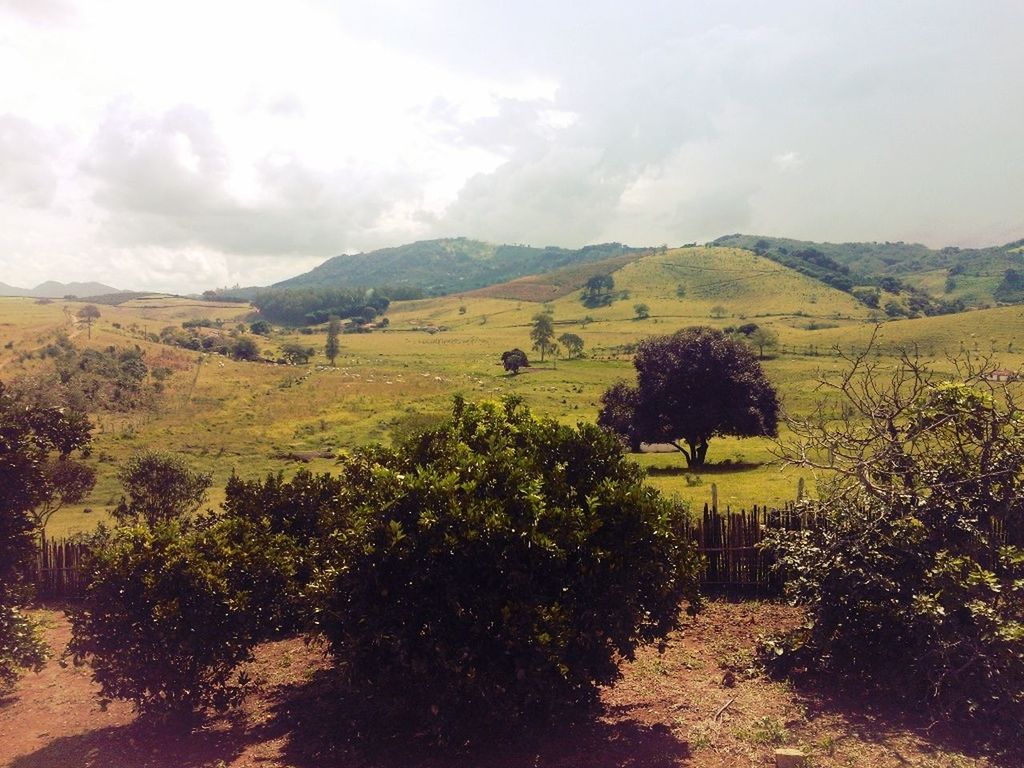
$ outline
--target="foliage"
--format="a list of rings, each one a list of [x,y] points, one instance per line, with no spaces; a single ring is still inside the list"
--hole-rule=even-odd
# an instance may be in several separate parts
[[[387,310],[391,299],[375,289],[356,289],[317,287],[298,288],[270,289],[259,293],[252,302],[267,319],[279,323],[293,325],[319,324],[328,321],[331,316],[342,318],[363,318],[368,319]],[[368,309],[372,313],[369,318],[365,318]]]
[[[89,443],[89,423],[84,414],[27,404],[14,398],[0,381],[0,692],[7,690],[14,682],[20,669],[28,667],[39,668],[45,658],[45,648],[34,623],[19,610],[27,597],[27,587],[23,582],[22,567],[34,551],[32,511],[46,500],[46,466],[55,457],[65,457]]]
[[[534,315],[530,335],[533,344],[532,348],[541,353],[541,363],[544,359],[545,353],[549,351],[554,337],[554,329],[550,312],[542,312]]]
[[[501,357],[503,368],[514,375],[518,373],[519,369],[530,366],[526,353],[516,347],[514,349],[503,352]]]
[[[1014,303],[1018,303],[1024,300],[1024,276],[1019,269],[1010,268],[1006,270],[999,284],[993,292],[994,298],[1001,302]]]
[[[588,279],[581,295],[582,304],[590,309],[610,305],[614,299],[613,291],[614,287],[614,280],[611,274],[594,275]]]
[[[986,729],[1001,727],[1010,738],[1024,738],[1024,528],[1024,422],[1011,390],[996,390],[969,358],[957,360],[957,378],[945,382],[915,358],[905,355],[895,373],[884,374],[864,355],[854,357],[841,380],[824,383],[842,399],[840,415],[821,413],[792,425],[797,442],[786,449],[788,458],[803,465],[826,469],[837,479],[826,489],[817,508],[824,525],[801,533],[778,532],[770,542],[788,576],[791,597],[809,607],[808,627],[769,645],[769,660],[776,669],[809,666],[864,680],[902,698],[929,705],[948,716],[983,719]]]
[[[20,398],[39,406],[54,406],[61,405],[76,411],[91,411],[98,410],[126,412],[149,406],[153,403],[154,389],[145,384],[149,371],[145,361],[145,354],[138,346],[127,348],[109,346],[104,349],[78,349],[69,337],[60,332],[55,339],[40,350],[40,357],[53,361],[53,371],[33,379],[25,378],[12,383],[12,390],[16,390]]]
[[[597,686],[617,679],[619,658],[631,658],[638,644],[664,637],[677,623],[682,599],[695,608],[698,561],[693,545],[682,532],[683,514],[643,484],[642,470],[624,460],[616,441],[593,425],[563,426],[552,420],[538,421],[513,397],[500,404],[470,405],[457,398],[451,423],[398,448],[358,454],[344,463],[346,522],[324,542],[327,565],[316,584],[318,621],[343,672],[362,700],[372,702],[387,716],[401,717],[444,735],[479,724],[547,716],[563,704],[592,701]]]
[[[96,473],[92,467],[68,457],[50,457],[43,465],[38,490],[38,504],[29,511],[37,530],[45,539],[45,528],[50,518],[66,504],[77,504],[95,487]]]
[[[292,342],[282,344],[281,351],[282,358],[294,365],[306,364],[316,353],[315,348]]]
[[[131,457],[119,470],[118,476],[127,494],[127,498],[123,497],[113,513],[116,519],[123,522],[140,521],[152,527],[162,522],[186,516],[198,510],[206,498],[206,493],[211,481],[211,474],[192,471],[183,459],[174,455],[150,451]]]
[[[558,337],[558,341],[567,351],[569,358],[582,356],[584,341],[579,335],[572,333],[564,333]]]
[[[330,259],[309,272],[277,284],[277,288],[378,286],[378,292],[396,301],[471,290],[501,283],[525,276],[545,273],[574,265],[588,264],[640,251],[615,243],[591,245],[575,250],[553,247],[538,248],[522,245],[496,245],[465,238],[451,238],[422,241],[363,254],[345,255]]]
[[[329,319],[325,347],[325,355],[334,367],[336,358],[340,350],[339,337],[341,330],[341,321],[339,317],[335,315],[331,315]]]
[[[87,324],[89,338],[91,338],[91,329],[93,322],[101,316],[99,309],[94,304],[88,304],[79,309],[76,316]]]
[[[635,318],[639,320],[650,318],[650,309],[648,305],[644,303],[636,303],[634,307]]]
[[[597,421],[598,425],[621,438],[634,453],[639,452],[641,443],[634,421],[639,403],[639,393],[638,389],[620,380],[601,395],[602,407],[599,413]]]
[[[702,466],[705,462],[709,439],[717,435],[754,436],[776,434],[779,406],[776,393],[748,346],[713,328],[693,327],[668,336],[654,337],[641,343],[634,358],[639,380],[635,391],[622,383],[606,393],[599,423],[634,442],[663,442],[671,444],[685,456],[689,466]]]
[[[248,337],[239,337],[230,345],[230,354],[234,359],[244,361],[251,361],[259,359],[260,355],[260,351],[259,347],[255,341]]]
[[[206,518],[195,523],[179,520],[162,521],[155,526],[123,526],[96,534],[91,543],[85,601],[71,616],[72,638],[67,651],[77,663],[88,662],[103,697],[129,699],[139,712],[149,715],[185,716],[208,707],[223,709],[237,701],[248,680],[236,668],[250,659],[255,644],[276,634],[288,621],[281,608],[294,603],[294,550],[286,537],[272,533],[267,525],[231,517],[220,520]]]
[[[272,325],[266,320],[258,320],[250,324],[249,330],[253,335],[269,336],[272,331]]]

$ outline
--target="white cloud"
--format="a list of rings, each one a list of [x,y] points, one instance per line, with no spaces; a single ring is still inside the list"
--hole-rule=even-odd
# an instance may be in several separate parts
[[[978,6],[957,0],[896,6],[800,1],[777,3],[650,0],[628,8],[610,0],[596,0],[586,8],[530,1],[504,7],[440,0],[431,3],[201,0],[173,3],[0,0],[0,71],[21,74],[0,81],[0,281],[25,284],[44,279],[100,279],[127,287],[197,290],[216,284],[266,282],[292,275],[331,255],[445,234],[566,246],[611,239],[640,244],[697,240],[741,230],[823,239],[904,239],[940,244],[994,242],[1024,235],[1018,201],[1024,197],[1024,156],[1018,149],[1024,106],[1016,76],[1024,67],[1024,51],[1016,42],[1024,7],[1009,1]]]

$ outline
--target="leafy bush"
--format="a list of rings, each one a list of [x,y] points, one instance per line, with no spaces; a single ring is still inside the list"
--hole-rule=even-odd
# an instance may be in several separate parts
[[[457,398],[451,422],[395,449],[359,453],[344,465],[346,521],[324,541],[326,566],[315,584],[317,620],[341,668],[364,700],[443,735],[483,719],[504,721],[547,716],[562,704],[590,702],[598,685],[615,681],[620,657],[631,658],[638,644],[661,638],[677,624],[683,599],[696,608],[698,555],[682,528],[680,513],[642,482],[642,471],[625,460],[615,439],[593,425],[563,426],[552,420],[537,420],[513,397],[501,404],[470,405]]]
[[[12,396],[0,381],[0,693],[9,689],[23,668],[40,668],[46,656],[46,648],[33,622],[19,608],[27,601],[29,590],[23,579],[23,566],[35,551],[34,534],[38,532],[32,515],[36,507],[51,500],[52,487],[47,480],[47,469],[57,456],[65,458],[74,451],[86,447],[89,441],[89,423],[84,414],[55,407],[38,406]]]
[[[793,451],[807,465],[816,455],[838,478],[818,505],[824,524],[814,531],[775,534],[771,541],[789,578],[788,588],[793,598],[809,607],[808,626],[767,646],[767,657],[774,668],[813,667],[852,677],[955,717],[983,718],[988,731],[1000,727],[1014,738],[1024,737],[1024,554],[1024,537],[1024,418],[1015,406],[1012,391],[995,391],[981,371],[962,361],[957,382],[943,381],[909,357],[895,374],[873,370],[865,355],[854,361],[854,371],[833,387],[845,399],[843,420],[813,420],[792,425],[801,442]],[[884,375],[889,387],[878,386]]]
[[[101,531],[92,542],[85,603],[72,616],[72,639],[67,650],[77,663],[87,660],[104,697],[131,700],[139,712],[152,715],[188,715],[207,707],[222,709],[238,700],[248,680],[236,668],[251,658],[251,650],[259,641],[279,631],[288,621],[281,608],[294,602],[294,549],[286,537],[272,533],[268,526],[236,518],[204,518],[192,524],[174,519],[153,526],[125,526]]]
[[[141,521],[151,526],[174,518],[183,517],[195,512],[204,503],[211,480],[211,474],[192,471],[184,460],[172,454],[149,451],[129,458],[117,473],[128,497],[122,497],[113,514],[116,519],[123,522]]]

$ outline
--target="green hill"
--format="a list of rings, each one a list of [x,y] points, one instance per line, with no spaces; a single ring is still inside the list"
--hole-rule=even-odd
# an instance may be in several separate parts
[[[857,285],[879,286],[893,293],[915,289],[939,300],[960,301],[969,306],[979,306],[1000,302],[1018,302],[1024,300],[1011,272],[1006,285],[1008,270],[1024,270],[1023,240],[999,246],[973,249],[953,247],[932,249],[920,244],[888,242],[826,243],[749,235],[735,234],[718,238],[713,244],[748,249],[842,290],[848,290]]]
[[[476,289],[573,265],[597,261],[641,251],[616,243],[593,245],[574,250],[550,246],[542,248],[519,245],[498,245],[463,238],[422,241],[361,254],[336,256],[307,273],[276,283],[272,287],[278,289],[310,287],[362,287],[387,286],[420,288],[429,295],[440,295]]]

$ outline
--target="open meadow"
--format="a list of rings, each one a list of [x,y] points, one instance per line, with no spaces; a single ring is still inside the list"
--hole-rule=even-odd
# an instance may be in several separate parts
[[[334,368],[324,358],[324,326],[311,334],[276,326],[269,337],[254,337],[265,358],[276,359],[283,344],[297,343],[317,350],[308,366],[244,362],[158,343],[160,330],[196,319],[221,321],[224,332],[244,333],[258,316],[246,305],[154,296],[100,308],[102,314],[90,330],[74,320],[82,302],[0,298],[0,380],[43,375],[53,364],[39,352],[63,333],[81,348],[140,347],[149,368],[167,371],[153,406],[126,412],[98,412],[90,461],[98,471],[97,487],[82,503],[62,510],[50,521],[49,536],[64,536],[91,529],[121,497],[116,471],[125,458],[149,448],[182,454],[195,468],[214,473],[209,504],[215,508],[232,473],[248,480],[270,472],[331,471],[337,453],[409,434],[445,416],[456,393],[477,400],[517,394],[536,412],[569,423],[595,420],[603,391],[617,380],[632,380],[631,349],[641,339],[695,325],[725,328],[753,322],[776,333],[778,345],[765,350],[764,367],[789,414],[807,416],[821,399],[815,381],[844,369],[834,350],[855,351],[867,345],[881,318],[849,296],[747,251],[721,248],[683,248],[612,262],[617,299],[608,306],[584,307],[579,290],[593,270],[540,275],[528,281],[527,295],[553,297],[545,303],[517,298],[523,281],[461,295],[394,303],[387,314],[391,324],[374,332],[344,334]],[[706,468],[691,472],[678,452],[652,452],[633,456],[649,473],[649,483],[697,508],[710,501],[714,485],[720,506],[781,505],[795,498],[800,477],[813,495],[814,476],[780,465],[769,439],[713,439]],[[882,364],[901,349],[915,349],[942,369],[946,354],[990,354],[1000,367],[1015,369],[1024,362],[1024,308],[1006,307],[942,316],[881,322],[874,353]],[[556,335],[573,332],[585,341],[583,358],[540,361],[529,348],[531,318],[545,309],[552,313]],[[513,346],[527,350],[533,364],[513,377],[502,370],[500,354]],[[637,320],[635,304],[647,304],[649,317]]]

